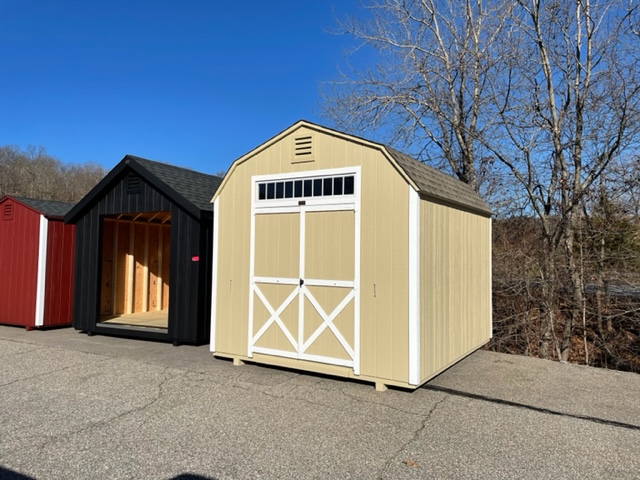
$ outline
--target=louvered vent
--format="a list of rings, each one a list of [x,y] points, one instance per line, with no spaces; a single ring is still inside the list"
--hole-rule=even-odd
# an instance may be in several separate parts
[[[139,194],[141,190],[141,182],[139,177],[134,175],[129,175],[127,179],[127,193],[130,194]]]
[[[303,136],[299,136],[294,138],[294,163],[305,162],[309,162],[314,161],[313,135],[305,135]]]
[[[12,220],[13,218],[13,204],[9,203],[8,203],[4,205],[3,212],[3,220]]]

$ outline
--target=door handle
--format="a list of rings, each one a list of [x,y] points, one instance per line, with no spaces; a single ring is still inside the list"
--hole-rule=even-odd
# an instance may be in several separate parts
[[[304,285],[304,281],[301,277],[299,284],[300,288],[301,287]]]

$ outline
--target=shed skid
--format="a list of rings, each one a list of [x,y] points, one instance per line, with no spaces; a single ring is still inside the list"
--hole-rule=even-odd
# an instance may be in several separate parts
[[[296,361],[288,362],[284,359],[268,355],[255,354],[251,357],[221,353],[217,352],[212,354],[214,358],[232,360],[233,366],[242,366],[246,363],[253,364],[276,366],[302,372],[308,372],[359,381],[373,384],[377,391],[386,391],[388,388],[379,389],[379,385],[390,387],[395,387],[407,390],[415,390],[453,366],[474,352],[485,346],[487,342],[484,342],[463,355],[460,356],[439,369],[426,378],[418,385],[413,384],[392,379],[382,379],[378,377],[365,375],[355,375],[352,369],[343,367],[308,361]]]

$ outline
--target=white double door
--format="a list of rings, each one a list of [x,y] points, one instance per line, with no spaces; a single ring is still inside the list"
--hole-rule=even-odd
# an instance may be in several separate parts
[[[359,303],[357,287],[357,251],[359,240],[356,204],[318,205],[302,204],[278,209],[255,209],[252,222],[253,252],[252,256],[249,313],[249,356],[260,353],[351,367],[359,374]]]

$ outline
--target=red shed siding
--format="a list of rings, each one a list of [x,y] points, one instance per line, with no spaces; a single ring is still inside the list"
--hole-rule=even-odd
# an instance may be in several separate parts
[[[0,323],[28,326],[34,325],[35,314],[39,232],[40,215],[10,199],[0,203]],[[6,205],[12,205],[13,214],[11,219],[7,219],[4,214]]]
[[[45,293],[44,326],[71,324],[72,316],[73,272],[74,266],[75,238],[75,225],[64,225],[63,220],[49,220],[48,227],[47,256],[47,264],[45,282]]]

